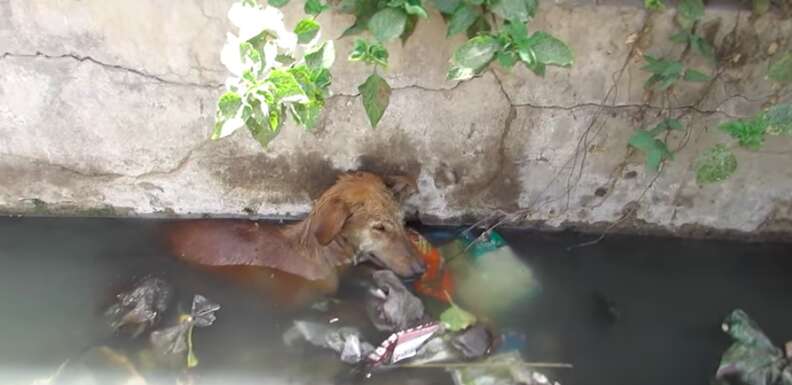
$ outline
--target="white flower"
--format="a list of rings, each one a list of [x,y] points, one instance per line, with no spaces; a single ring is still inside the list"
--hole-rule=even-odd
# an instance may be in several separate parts
[[[232,5],[228,13],[228,18],[233,24],[239,28],[239,36],[242,41],[247,41],[257,36],[263,31],[272,32],[276,34],[280,31],[285,30],[282,12],[276,8],[270,7],[250,6],[237,2]]]

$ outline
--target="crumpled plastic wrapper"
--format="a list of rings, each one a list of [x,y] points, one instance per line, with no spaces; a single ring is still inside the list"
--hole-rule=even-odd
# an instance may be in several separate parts
[[[421,301],[407,289],[398,277],[390,270],[381,270],[373,273],[374,286],[366,298],[366,309],[370,320],[379,331],[398,331],[408,329],[426,321],[424,314],[424,307]]]
[[[790,360],[781,349],[775,346],[752,319],[743,311],[738,309],[732,312],[724,321],[722,326],[724,331],[731,336],[734,342],[731,346],[723,355],[716,374],[716,378],[721,384],[739,385],[792,385],[792,369]]]
[[[215,312],[221,308],[219,305],[210,301],[202,295],[195,295],[194,297],[190,314],[182,314],[175,325],[151,332],[149,339],[152,347],[155,353],[161,357],[176,356],[180,357],[188,352],[188,368],[197,365],[197,359],[192,353],[192,331],[194,327],[207,327],[213,324],[216,319]]]
[[[284,344],[288,346],[294,346],[299,341],[305,341],[315,346],[332,350],[339,353],[342,361],[346,363],[353,364],[360,362],[375,349],[370,343],[363,341],[359,330],[351,327],[333,327],[317,322],[297,320],[294,324],[283,336]]]
[[[472,365],[468,367],[449,370],[455,385],[561,385],[557,382],[551,381],[546,375],[527,366],[518,352],[510,352],[492,356],[481,363],[491,365]]]
[[[117,302],[110,306],[105,313],[111,327],[115,330],[125,329],[130,331],[133,337],[137,337],[148,328],[154,326],[168,307],[173,295],[173,289],[167,282],[162,279],[154,277],[146,277],[140,281],[131,289],[116,295]]]

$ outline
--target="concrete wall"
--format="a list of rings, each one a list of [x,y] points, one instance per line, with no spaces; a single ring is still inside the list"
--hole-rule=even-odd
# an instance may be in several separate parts
[[[364,168],[381,172],[405,172],[419,176],[421,193],[415,200],[423,220],[433,222],[473,221],[501,211],[525,210],[520,224],[551,228],[570,227],[599,231],[615,223],[612,231],[668,231],[688,235],[741,233],[786,236],[792,233],[792,137],[771,137],[760,152],[737,150],[739,171],[725,183],[697,186],[692,162],[700,151],[728,138],[715,127],[724,119],[752,115],[768,102],[792,101],[792,90],[776,88],[765,77],[773,44],[779,53],[792,48],[792,20],[771,14],[755,20],[748,11],[711,7],[698,32],[713,40],[724,63],[715,81],[679,88],[671,101],[688,130],[670,135],[670,147],[680,151],[659,177],[645,171],[640,156],[628,151],[627,140],[637,126],[656,123],[664,101],[648,97],[641,86],[649,74],[641,70],[640,52],[681,56],[681,48],[668,42],[674,10],[648,15],[640,6],[579,4],[544,1],[531,28],[544,29],[566,41],[576,53],[577,63],[570,69],[550,68],[542,79],[519,66],[511,72],[495,69],[463,84],[445,81],[448,58],[464,38],[445,39],[445,27],[438,14],[420,23],[411,41],[390,44],[391,66],[386,77],[394,88],[391,104],[377,129],[369,128],[355,87],[369,74],[365,66],[344,61],[353,40],[338,41],[333,92],[318,128],[310,133],[289,125],[265,152],[243,129],[225,141],[208,141],[216,100],[226,73],[218,58],[228,25],[224,16],[231,0],[81,0],[0,0],[0,207],[3,213],[102,215],[219,215],[300,216],[340,170]],[[336,37],[353,19],[345,15],[327,14],[320,17],[325,37]],[[691,55],[691,63],[704,68],[713,68]],[[302,2],[288,12],[295,21]]]

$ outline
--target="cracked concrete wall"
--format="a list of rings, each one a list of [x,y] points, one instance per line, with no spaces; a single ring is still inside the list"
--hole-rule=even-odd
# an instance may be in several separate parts
[[[207,140],[213,122],[214,104],[226,74],[217,57],[229,27],[224,16],[232,1],[184,0],[95,1],[0,0],[0,210],[5,213],[79,215],[134,215],[301,216],[338,172],[355,168],[418,175],[421,192],[413,201],[424,221],[436,223],[470,222],[505,212],[521,212],[516,223],[541,228],[575,228],[594,231],[669,232],[685,236],[733,234],[788,237],[792,232],[792,148],[790,138],[772,137],[760,152],[737,150],[739,168],[735,176],[723,183],[698,187],[692,166],[699,151],[728,138],[714,127],[725,119],[751,115],[769,103],[792,101],[791,90],[774,87],[765,77],[773,45],[779,53],[792,48],[792,20],[769,14],[757,19],[744,10],[710,7],[698,31],[715,44],[722,63],[714,81],[679,87],[670,102],[646,94],[642,86],[648,75],[641,70],[641,52],[687,58],[695,66],[712,70],[712,66],[668,42],[674,10],[651,15],[636,5],[544,2],[530,28],[546,30],[566,41],[576,53],[577,63],[570,69],[549,68],[543,79],[518,66],[510,72],[495,68],[461,84],[444,80],[448,59],[463,37],[445,38],[445,26],[437,13],[419,24],[412,40],[390,44],[391,65],[386,77],[394,88],[391,104],[377,129],[369,128],[355,87],[369,74],[364,66],[339,59],[334,68],[333,94],[314,133],[289,125],[265,152],[244,130],[216,143]],[[636,127],[658,122],[666,101],[687,129],[669,134],[670,148],[679,150],[659,175],[645,172],[640,156],[628,150],[627,140]],[[335,38],[353,21],[348,15],[326,14],[319,17],[326,37]],[[345,58],[353,39],[337,41],[338,58]],[[300,15],[298,3],[287,10],[291,22]]]

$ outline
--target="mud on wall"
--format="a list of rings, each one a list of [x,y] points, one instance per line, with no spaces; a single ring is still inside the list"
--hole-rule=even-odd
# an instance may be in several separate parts
[[[642,86],[649,74],[641,70],[641,52],[679,57],[683,47],[669,43],[674,10],[651,15],[638,6],[544,1],[531,28],[546,30],[566,41],[575,51],[577,62],[571,69],[549,68],[543,79],[518,66],[511,73],[497,68],[463,84],[445,80],[448,58],[464,37],[446,39],[443,21],[437,14],[419,23],[414,36],[405,44],[390,44],[391,66],[386,76],[394,89],[390,106],[376,130],[369,128],[355,87],[369,74],[364,66],[344,61],[353,39],[338,40],[333,92],[317,130],[308,133],[289,125],[265,152],[243,129],[222,142],[208,141],[216,100],[226,73],[217,56],[229,29],[224,15],[232,1],[186,0],[86,1],[0,0],[0,209],[3,213],[85,215],[137,215],[300,216],[339,171],[354,169],[417,174],[422,192],[414,200],[424,221],[431,222],[473,221],[501,211],[525,210],[521,224],[549,228],[573,227],[596,230],[612,226],[615,231],[668,231],[683,235],[743,233],[790,236],[792,227],[792,138],[773,137],[759,152],[737,150],[738,172],[724,183],[698,186],[692,165],[698,152],[728,138],[715,127],[723,120],[751,115],[768,103],[792,101],[792,89],[775,89],[765,76],[773,52],[792,50],[792,20],[771,14],[754,19],[747,10],[710,7],[697,31],[714,43],[723,64],[714,81],[678,87],[672,102],[687,130],[670,134],[669,144],[679,152],[659,176],[645,172],[641,157],[628,151],[627,140],[637,126],[656,123],[663,101],[646,95]],[[320,17],[325,37],[336,38],[353,20],[346,15],[325,14]],[[300,17],[299,4],[286,12],[293,21]],[[690,57],[693,66],[712,69],[711,64]]]

